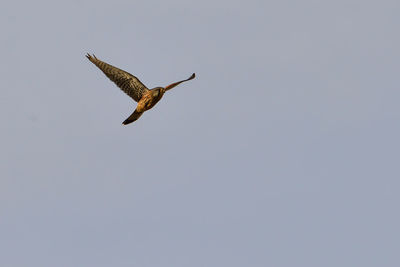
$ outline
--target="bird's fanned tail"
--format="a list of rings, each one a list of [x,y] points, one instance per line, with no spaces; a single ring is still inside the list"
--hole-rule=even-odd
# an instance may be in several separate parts
[[[129,124],[137,120],[143,113],[144,112],[139,112],[136,110],[122,123],[125,125]]]

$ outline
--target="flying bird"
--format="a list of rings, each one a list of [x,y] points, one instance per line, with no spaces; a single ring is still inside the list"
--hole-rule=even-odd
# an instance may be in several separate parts
[[[181,83],[195,78],[195,72],[187,79],[173,83],[165,87],[156,87],[152,89],[148,89],[138,78],[131,74],[125,71],[120,69],[100,60],[94,55],[87,54],[86,57],[94,64],[112,81],[123,91],[135,101],[138,103],[136,108],[134,112],[122,123],[126,125],[135,121],[146,111],[150,109],[161,99],[165,92],[173,88]]]

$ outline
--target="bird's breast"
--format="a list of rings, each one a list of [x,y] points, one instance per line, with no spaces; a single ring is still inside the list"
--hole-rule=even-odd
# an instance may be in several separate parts
[[[137,108],[138,111],[143,112],[150,109],[161,99],[163,95],[161,94],[155,96],[150,92],[149,92],[145,94],[138,103]]]

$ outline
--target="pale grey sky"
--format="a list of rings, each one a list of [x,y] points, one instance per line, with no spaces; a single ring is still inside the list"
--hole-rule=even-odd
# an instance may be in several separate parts
[[[0,267],[52,267],[211,266],[338,267],[400,266],[399,163],[399,135],[400,5],[398,1],[310,1],[61,1],[33,1],[5,1],[0,10],[1,50],[0,118],[1,122],[0,183]],[[131,125],[121,126],[136,105],[84,57],[86,52],[95,53],[99,58],[134,74],[149,87],[163,86],[196,72],[197,78],[168,92],[156,106]]]

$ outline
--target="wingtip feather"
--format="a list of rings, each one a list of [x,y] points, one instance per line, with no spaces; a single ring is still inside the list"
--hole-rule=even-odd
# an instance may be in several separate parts
[[[88,52],[86,55],[86,57],[91,61],[93,60],[91,59],[96,59],[97,61],[97,57],[93,54],[91,56]]]

